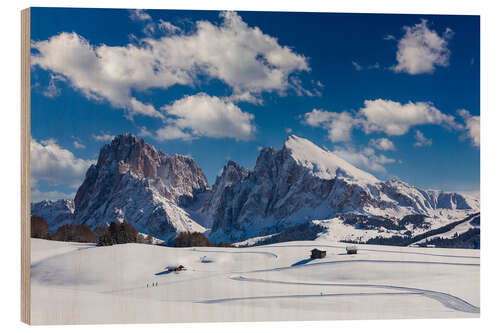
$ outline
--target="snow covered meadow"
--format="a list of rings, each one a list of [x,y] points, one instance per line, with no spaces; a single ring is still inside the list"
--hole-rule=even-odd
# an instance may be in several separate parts
[[[31,239],[31,267],[32,323],[40,324],[238,321],[358,319],[433,318],[479,317],[480,250],[397,247],[374,245],[360,245],[357,255],[345,255],[346,244],[325,240],[292,242],[245,248],[176,248],[139,244],[128,244],[100,247],[90,244],[60,242],[37,239]],[[308,257],[313,247],[328,251],[325,258],[312,260]],[[187,270],[179,272],[168,272],[167,266],[183,265]]]

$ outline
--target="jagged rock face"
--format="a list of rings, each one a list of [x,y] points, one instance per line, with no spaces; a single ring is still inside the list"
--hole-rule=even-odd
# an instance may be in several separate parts
[[[291,136],[280,151],[269,147],[262,150],[253,169],[245,170],[233,162],[228,163],[214,185],[212,199],[206,211],[212,216],[213,222],[211,237],[213,241],[236,241],[280,231],[292,225],[309,221],[314,219],[321,220],[331,218],[342,212],[356,212],[361,214],[399,219],[411,214],[421,214],[428,215],[439,209],[446,209],[472,211],[479,209],[479,202],[455,193],[447,193],[439,191],[425,191],[400,181],[394,180],[382,182],[373,176],[356,168],[332,153],[316,146],[307,140]]]
[[[248,174],[248,172],[245,168],[233,161],[228,161],[227,165],[225,165],[221,174],[222,175],[217,176],[215,183],[212,189],[212,192],[208,199],[206,200],[202,209],[203,214],[210,216],[214,216],[224,193],[225,188],[235,183],[241,182]]]
[[[210,188],[203,172],[190,157],[179,155],[168,155],[141,141],[137,140],[132,134],[116,136],[111,143],[106,145],[102,148],[96,165],[92,165],[87,172],[86,176],[75,197],[75,218],[79,223],[83,223],[93,227],[113,221],[126,221],[134,224],[138,230],[162,238],[167,238],[174,233],[182,231],[204,231],[204,228],[197,224],[181,206],[193,201],[198,194],[206,191]]]
[[[60,200],[44,200],[40,202],[36,203],[31,203],[31,215],[35,216],[41,216],[48,223],[50,232],[53,233],[61,226],[65,224],[73,222],[74,204],[73,200],[69,199],[62,199]]]

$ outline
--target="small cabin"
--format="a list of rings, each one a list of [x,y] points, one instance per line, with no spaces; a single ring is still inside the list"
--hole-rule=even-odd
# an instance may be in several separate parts
[[[312,250],[311,251],[311,259],[318,259],[325,258],[326,256],[326,251],[323,251],[318,249],[314,249]]]
[[[183,270],[186,268],[182,265],[178,265],[180,266],[169,266],[167,267],[167,271],[171,272],[173,271],[178,272]]]
[[[346,253],[349,254],[357,254],[357,250],[358,250],[356,246],[347,246],[346,249]]]

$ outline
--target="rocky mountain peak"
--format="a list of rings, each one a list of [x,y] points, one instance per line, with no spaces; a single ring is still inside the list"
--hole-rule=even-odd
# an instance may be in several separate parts
[[[248,174],[248,170],[247,170],[242,166],[235,162],[231,160],[229,160],[226,165],[225,165],[221,174],[221,176],[218,176],[216,180],[216,185],[217,183],[217,179],[219,179],[219,181],[224,181],[224,184],[227,185],[236,181],[240,181],[244,176]]]
[[[205,175],[191,157],[176,154],[168,155],[130,134],[117,135],[109,144],[104,145],[100,152],[97,164],[90,167],[82,184],[78,190],[75,199],[75,220],[93,226],[110,222],[114,220],[124,220],[134,223],[138,229],[161,237],[180,231],[199,231],[204,229],[188,217],[190,215],[183,210],[182,206],[194,200],[197,195],[210,189]]]

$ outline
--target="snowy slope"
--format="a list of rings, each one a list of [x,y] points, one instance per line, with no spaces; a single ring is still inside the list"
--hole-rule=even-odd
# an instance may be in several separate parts
[[[376,177],[355,167],[346,161],[329,151],[319,147],[308,140],[295,135],[291,135],[283,146],[291,152],[291,157],[301,166],[308,170],[314,176],[323,179],[330,179],[339,178],[351,180],[355,182],[361,182],[369,184],[373,184],[380,181]]]
[[[455,227],[448,231],[427,237],[419,241],[414,244],[422,244],[432,240],[438,238],[450,239],[465,233],[472,229],[480,229],[480,224],[476,223],[479,217],[474,216],[455,226]]]
[[[127,244],[104,247],[95,247],[88,244],[66,243],[32,239],[32,258],[35,258],[31,268],[32,288],[32,321],[36,324],[43,324],[231,321],[422,318],[479,317],[479,250],[421,249],[360,245],[358,256],[345,255],[345,244],[325,241],[293,242],[250,248],[172,248],[139,244]],[[314,247],[328,251],[325,259],[309,260],[309,253]],[[187,270],[179,273],[167,273],[165,267],[179,264],[186,266]]]

